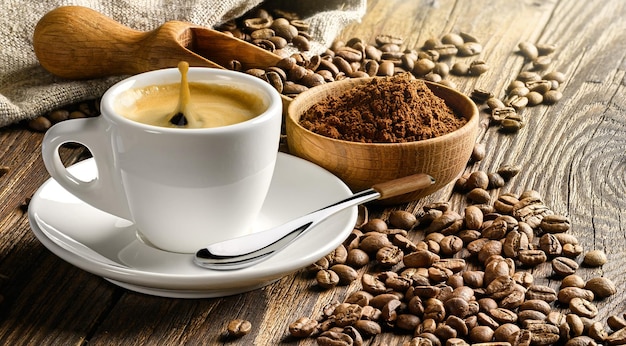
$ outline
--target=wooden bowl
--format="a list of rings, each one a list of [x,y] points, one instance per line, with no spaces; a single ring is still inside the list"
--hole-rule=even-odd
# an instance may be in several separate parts
[[[289,105],[285,121],[288,145],[290,153],[315,163],[331,172],[341,179],[355,192],[369,188],[374,184],[417,173],[428,173],[437,181],[430,188],[390,199],[380,202],[386,204],[396,204],[416,200],[437,191],[459,176],[467,164],[472,152],[478,132],[479,114],[476,105],[465,95],[453,89],[426,81],[426,84],[436,96],[442,98],[455,113],[467,119],[467,123],[456,131],[437,137],[420,141],[401,143],[364,143],[339,140],[320,135],[306,129],[299,124],[300,116],[312,106],[331,95],[338,95],[370,79],[357,78],[334,82],[312,88],[296,97]]]

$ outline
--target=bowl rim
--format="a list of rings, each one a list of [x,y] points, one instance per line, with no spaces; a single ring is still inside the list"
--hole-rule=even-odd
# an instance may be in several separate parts
[[[298,99],[305,99],[308,94],[319,92],[320,89],[312,88],[300,94],[293,99],[287,108],[286,125],[292,124],[302,131],[319,139],[346,145],[346,144],[364,147],[376,147],[383,146],[387,147],[400,146],[413,146],[417,144],[426,145],[447,140],[451,137],[458,137],[470,131],[477,129],[480,115],[476,104],[465,94],[457,90],[438,83],[420,79],[414,80],[421,80],[428,86],[431,91],[435,88],[443,89],[457,95],[465,102],[471,105],[472,111],[464,125],[453,131],[440,136],[417,141],[392,143],[388,142],[375,142],[371,143],[365,142],[359,142],[337,139],[321,135],[305,128],[295,118],[295,113],[294,109],[298,103]],[[378,76],[376,77],[354,78],[329,83],[324,85],[332,84],[329,88],[334,86],[341,87],[348,84],[355,86],[366,82],[376,78],[387,78]],[[438,96],[458,115],[457,110],[452,107],[445,98]],[[287,140],[290,140],[289,135],[287,135]]]

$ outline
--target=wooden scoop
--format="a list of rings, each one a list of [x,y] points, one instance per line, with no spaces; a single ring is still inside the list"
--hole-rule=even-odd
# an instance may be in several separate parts
[[[187,61],[190,66],[225,68],[231,60],[239,60],[245,69],[273,67],[282,58],[261,48],[218,31],[178,21],[169,21],[153,31],[143,32],[129,28],[89,8],[77,6],[65,6],[52,10],[42,17],[36,26],[33,39],[34,51],[42,66],[51,73],[64,78],[73,79],[84,79],[120,75],[136,74],[157,69],[176,66],[182,60]]]

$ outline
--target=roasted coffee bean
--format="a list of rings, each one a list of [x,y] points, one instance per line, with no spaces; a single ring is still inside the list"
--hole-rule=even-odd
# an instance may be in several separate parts
[[[467,198],[476,203],[480,204],[487,203],[491,201],[491,197],[489,193],[489,192],[482,188],[477,188],[473,189],[467,193]]]
[[[384,247],[389,247],[393,246],[393,245],[386,235],[381,233],[375,232],[370,232],[365,234],[363,238],[361,239],[359,244],[359,248],[369,254],[374,254],[380,249]]]
[[[533,70],[544,70],[549,67],[552,63],[552,58],[549,56],[540,56],[538,57],[532,61],[531,65]]]
[[[250,333],[252,326],[250,322],[246,320],[240,319],[236,319],[229,322],[227,326],[227,337],[239,338],[244,336]]]
[[[570,222],[568,218],[562,215],[546,215],[540,222],[539,226],[542,231],[546,233],[563,233],[569,231],[571,227]]]
[[[582,317],[593,318],[597,316],[598,312],[597,308],[591,301],[577,297],[573,297],[569,302],[569,307],[571,311],[577,315]]]
[[[484,238],[486,241],[478,253],[478,259],[481,263],[485,263],[488,258],[493,255],[500,255],[502,252],[502,242],[495,240],[491,240]]]
[[[626,344],[626,328],[622,328],[608,335],[604,341],[609,345],[622,345]]]
[[[328,289],[334,287],[338,285],[340,280],[338,274],[331,270],[319,270],[316,275],[316,279],[318,286],[324,289]]]
[[[552,236],[556,238],[563,246],[569,244],[573,244],[578,245],[579,241],[578,240],[574,235],[565,233],[552,233]]]
[[[537,58],[539,55],[538,49],[537,48],[533,43],[525,41],[526,42],[520,42],[518,45],[520,52],[523,56],[529,60],[533,60]]]
[[[489,181],[487,173],[483,171],[475,171],[470,174],[467,179],[465,183],[465,187],[467,190],[471,190],[475,188],[487,189]]]
[[[494,280],[487,284],[485,291],[486,294],[494,299],[498,300],[503,298],[511,293],[515,288],[515,282],[512,277],[508,276],[500,276],[494,279]]]
[[[527,92],[524,96],[518,95],[509,95],[509,97],[504,101],[505,105],[506,106],[514,108],[517,112],[524,108],[528,105],[528,99],[526,96]],[[516,115],[520,116],[520,113]]]
[[[289,331],[292,336],[304,338],[313,335],[317,331],[318,325],[318,321],[307,317],[301,317],[289,325]]]
[[[545,252],[547,256],[560,256],[562,253],[562,246],[558,239],[551,233],[547,233],[540,237],[539,244],[541,250]]]
[[[509,341],[511,335],[515,333],[517,333],[521,330],[519,326],[515,324],[511,323],[505,323],[496,328],[493,334],[494,340],[497,341],[504,342]]]
[[[561,92],[557,90],[549,90],[542,96],[544,97],[543,102],[544,104],[551,105],[556,103],[561,100],[563,96]]]
[[[532,285],[526,290],[526,295],[527,299],[531,300],[536,299],[542,300],[548,303],[550,303],[557,300],[557,294],[555,290],[548,286],[540,285]]]
[[[473,89],[470,95],[471,98],[478,103],[483,103],[487,101],[489,99],[494,98],[494,94],[493,93],[489,91],[484,89],[476,88],[477,89]]]
[[[501,175],[505,180],[505,181],[509,181],[511,179],[521,171],[521,166],[517,165],[509,164],[508,164],[501,166],[497,171],[497,173]]]
[[[391,226],[407,230],[411,230],[417,223],[417,219],[415,215],[409,212],[401,210],[397,210],[390,213],[388,221]]]
[[[504,255],[510,258],[517,258],[520,251],[529,249],[529,243],[530,245],[527,235],[517,230],[513,230],[508,232],[505,238],[503,245],[503,251]]]
[[[460,56],[471,56],[476,55],[481,53],[483,48],[482,45],[476,42],[466,42],[464,43],[458,47],[458,52],[456,53]]]
[[[492,109],[491,112],[491,122],[494,124],[502,124],[502,122],[506,119],[513,118],[511,117],[517,116],[516,110],[512,107],[508,106],[505,105],[504,107],[500,107]],[[505,176],[502,177],[506,180]]]
[[[520,250],[518,254],[518,259],[524,266],[533,267],[539,264],[543,263],[547,261],[547,257],[544,251],[540,250],[529,249],[527,250]]]
[[[357,321],[361,319],[362,313],[362,307],[357,304],[341,303],[335,307],[332,316],[337,326],[342,327],[353,325]]]
[[[331,331],[325,331],[319,335],[316,339],[317,344],[321,346],[348,346],[353,345],[354,341],[350,336],[346,334],[341,332]]]
[[[523,71],[517,75],[517,80],[521,81],[525,83],[532,81],[536,81],[541,80],[541,76],[537,73],[532,71]]]
[[[476,205],[471,205],[467,207],[466,206],[464,216],[465,214],[465,226],[470,229],[475,230],[479,230],[483,222],[483,213]]]
[[[306,86],[289,81],[288,81],[284,83],[283,88],[283,94],[286,95],[297,95],[309,89]]]
[[[494,208],[499,212],[507,214],[511,213],[515,204],[519,202],[520,201],[516,198],[512,196],[508,195],[500,195],[494,202]],[[501,173],[497,173],[501,176],[502,176]]]
[[[370,258],[368,254],[364,251],[360,249],[357,248],[349,250],[348,255],[345,263],[352,267],[357,269],[362,267],[368,264],[370,260]]]
[[[590,337],[596,341],[601,342],[605,340],[608,335],[608,333],[606,330],[604,325],[600,322],[595,322],[590,325],[588,329],[588,333],[589,337]]]
[[[483,227],[481,231],[482,236],[489,239],[496,240],[502,239],[505,237],[508,228],[507,223],[505,220],[498,218],[491,222],[483,224],[489,226]]]
[[[382,332],[382,328],[381,327],[378,323],[371,320],[358,320],[353,325],[363,336],[368,337],[376,335],[381,333]]]
[[[489,172],[488,175],[489,182],[488,187],[490,189],[496,189],[500,188],[504,186],[506,182],[504,180],[497,172]]]
[[[518,320],[518,316],[514,311],[504,308],[499,307],[489,310],[489,314],[493,319],[499,323],[514,323]]]
[[[531,333],[531,344],[541,346],[550,345],[556,343],[560,338],[560,332],[558,327],[550,324],[544,323],[535,323],[527,326],[527,328]]]
[[[387,246],[378,250],[376,254],[376,259],[380,265],[386,267],[390,267],[395,265],[401,262],[403,258],[403,253],[401,249],[395,246]]]
[[[366,233],[371,232],[383,232],[388,229],[388,225],[387,224],[383,219],[377,218],[372,218],[374,219],[370,219],[362,228],[362,231]]]
[[[546,318],[548,313],[552,310],[552,308],[549,303],[543,300],[535,299],[530,299],[532,300],[527,300],[522,303],[519,307],[519,312],[526,310],[536,311],[541,313],[544,315],[544,319]]]
[[[32,130],[39,132],[44,132],[48,130],[52,125],[51,121],[47,118],[43,116],[40,116],[35,118],[28,121],[28,127]]]
[[[516,283],[514,290],[508,295],[501,299],[499,304],[501,308],[512,309],[516,309],[525,299],[525,288],[522,286]]]
[[[521,325],[525,325],[526,320],[527,321],[545,321],[547,317],[543,312],[532,310],[523,310],[518,312],[518,321]]]
[[[443,238],[440,243],[440,250],[442,254],[451,256],[459,252],[463,247],[463,241],[458,237],[454,235],[448,235]]]
[[[561,283],[560,288],[569,287],[575,287],[584,288],[585,286],[585,280],[581,277],[580,276],[575,274],[572,274],[565,277],[561,280]]]
[[[440,232],[443,230],[452,226],[459,221],[462,223],[462,217],[456,212],[452,210],[446,210],[438,217],[433,220],[424,231],[427,234],[435,232]]]
[[[358,330],[352,326],[347,326],[343,328],[342,333],[348,335],[353,341],[353,345],[356,346],[362,346],[363,344],[363,338]]]
[[[560,256],[562,257],[557,257],[553,259],[551,263],[554,273],[559,276],[564,277],[575,273],[579,266],[577,262],[573,259]]]
[[[472,345],[479,343],[486,343],[492,341],[494,334],[494,330],[487,326],[478,326],[471,329],[469,333],[469,340],[472,341]]]
[[[598,267],[603,265],[607,263],[608,260],[606,255],[604,251],[600,250],[592,250],[588,252],[584,256],[583,260],[583,264],[584,264],[591,267]]]
[[[567,243],[569,244],[564,244],[562,248],[562,254],[565,256],[572,258],[576,257],[582,254],[583,250],[582,246],[577,244],[571,244]]]
[[[543,80],[535,81],[531,81],[526,83],[526,86],[529,90],[529,92],[535,92],[541,95],[545,94],[545,93],[551,89],[552,85],[550,81],[542,79]]]
[[[335,264],[342,264],[346,262],[347,256],[347,251],[344,245],[342,243],[338,246],[331,252],[325,256],[328,260],[330,266],[334,265]]]
[[[565,317],[565,323],[560,324],[559,326],[562,337],[569,338],[579,336],[583,334],[585,326],[580,316],[572,313],[568,313]]]
[[[531,91],[526,96],[528,103],[527,105],[533,107],[531,106],[536,106],[542,103],[544,98],[542,94],[536,91]]]
[[[392,244],[398,247],[403,251],[407,253],[409,253],[417,250],[417,245],[410,240],[405,236],[401,234],[394,234],[391,240]]]
[[[593,301],[594,297],[593,292],[587,289],[576,287],[566,287],[559,290],[557,297],[558,301],[562,303],[567,304],[574,298],[581,298],[589,301]]]
[[[597,344],[591,337],[587,336],[578,336],[568,340],[565,344],[565,346],[596,346]]]
[[[460,76],[465,76],[469,74],[469,71],[470,67],[467,63],[460,61],[456,61],[452,66],[450,72],[455,75]]]
[[[591,279],[590,279],[585,283],[584,288],[593,292],[595,298],[602,299],[613,295],[617,293],[617,289],[614,283],[609,278],[605,277],[596,277]]]
[[[358,278],[358,274],[355,269],[347,265],[343,264],[336,264],[329,268],[332,271],[336,273],[338,277],[338,285],[348,285],[354,281]]]
[[[529,272],[523,271],[519,271],[515,273],[514,272],[513,278],[516,282],[518,284],[522,286],[523,287],[527,288],[533,285],[534,283],[534,279],[533,275]]]
[[[379,295],[377,294],[385,293],[387,289],[383,282],[374,276],[370,274],[364,273],[361,279],[362,286],[365,291],[374,295]]]
[[[565,78],[566,78],[564,73],[557,71],[552,71],[550,72],[545,74],[542,78],[545,80],[552,80],[556,81],[560,84],[565,82]]]
[[[403,257],[403,262],[405,266],[415,268],[426,268],[432,266],[433,263],[439,261],[440,257],[437,255],[427,250],[419,250],[409,254]]]
[[[371,293],[364,291],[357,291],[352,293],[346,298],[345,302],[347,303],[360,305],[360,306],[364,307],[370,304],[370,300],[374,297]]]
[[[484,271],[467,270],[462,273],[462,276],[465,284],[469,286],[474,288],[483,287],[484,281]]]
[[[510,268],[507,262],[503,260],[493,260],[485,264],[484,277],[484,285],[488,285],[494,280],[502,276],[510,276]]]
[[[485,62],[481,60],[476,60],[471,62],[469,67],[468,74],[472,76],[478,76],[488,71],[489,67],[486,62]]]

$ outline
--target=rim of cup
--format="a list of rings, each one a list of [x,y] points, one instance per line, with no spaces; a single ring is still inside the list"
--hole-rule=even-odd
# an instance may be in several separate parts
[[[263,98],[267,105],[266,109],[260,114],[248,120],[234,124],[223,126],[207,128],[187,128],[165,127],[147,124],[128,119],[115,111],[114,102],[123,92],[135,88],[140,88],[152,85],[164,85],[176,83],[180,83],[181,75],[178,68],[168,68],[144,72],[124,79],[111,86],[103,95],[100,103],[102,116],[114,122],[139,128],[148,131],[163,133],[178,133],[182,132],[190,134],[196,133],[200,134],[235,131],[239,131],[251,127],[260,122],[268,121],[278,113],[281,114],[282,101],[280,95],[271,85],[256,77],[241,72],[205,67],[190,67],[188,73],[188,82],[200,82],[233,85],[237,86],[246,93],[252,90],[259,90],[258,95]]]

